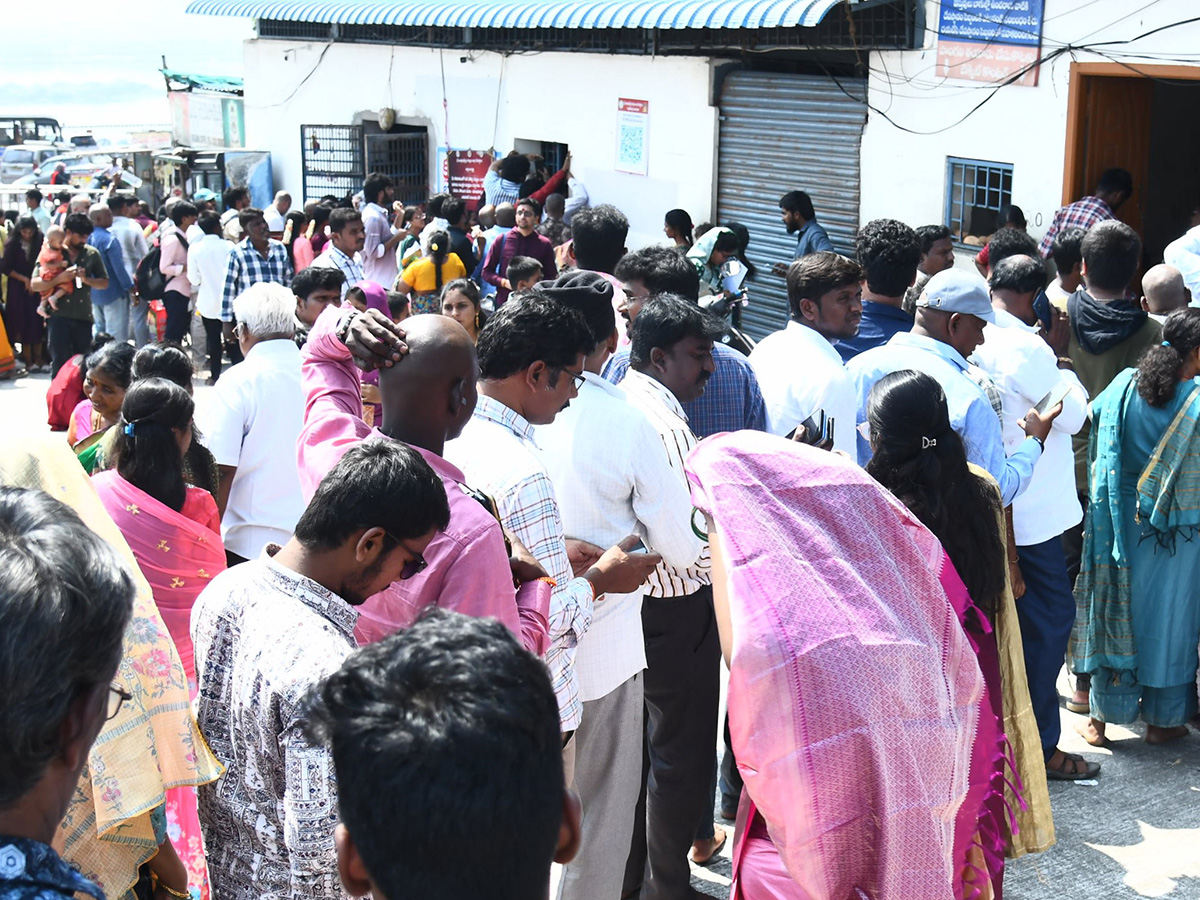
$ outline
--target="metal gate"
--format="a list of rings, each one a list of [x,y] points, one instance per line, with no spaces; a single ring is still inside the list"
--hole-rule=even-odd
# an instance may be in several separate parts
[[[866,116],[866,82],[860,79],[840,78],[841,87],[830,77],[738,71],[724,80],[720,100],[717,223],[739,222],[749,229],[751,238],[747,255],[758,270],[755,280],[748,285],[751,303],[743,309],[742,327],[756,339],[781,328],[788,318],[785,280],[770,273],[774,262],[791,262],[796,238],[787,233],[779,218],[778,199],[789,190],[804,190],[812,197],[818,220],[826,228],[837,251],[852,255],[859,210],[859,147]]]
[[[357,125],[302,125],[303,199],[313,201],[327,194],[342,198],[362,190],[365,175],[362,127]]]
[[[395,134],[374,134],[366,136],[366,149],[367,171],[385,174],[392,178],[395,186],[395,199],[407,205],[417,205],[426,202],[428,191],[427,144],[429,135],[423,130],[418,132]]]

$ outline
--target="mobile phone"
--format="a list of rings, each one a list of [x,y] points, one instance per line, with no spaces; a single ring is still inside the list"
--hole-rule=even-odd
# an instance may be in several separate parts
[[[835,424],[835,417],[826,417],[823,422],[820,438],[816,445],[822,449],[831,450],[834,444]]]
[[[1035,406],[1035,411],[1040,415],[1044,414],[1065,398],[1070,391],[1072,386],[1066,379],[1062,379]]]
[[[633,547],[626,551],[628,553],[644,553],[649,552],[643,541],[639,540]]]
[[[794,429],[790,436],[792,440],[815,446],[819,444],[826,427],[826,418],[823,410],[818,410],[814,415],[807,418]]]

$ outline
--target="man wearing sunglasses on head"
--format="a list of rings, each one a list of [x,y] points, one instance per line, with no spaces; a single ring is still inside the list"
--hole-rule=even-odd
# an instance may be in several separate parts
[[[302,733],[305,714],[301,700],[308,689],[337,669],[355,647],[356,607],[395,581],[410,579],[425,567],[424,553],[431,540],[449,522],[449,507],[441,479],[417,451],[396,441],[367,441],[350,448],[321,482],[286,545],[268,545],[261,557],[218,575],[197,599],[191,620],[199,693],[195,710],[202,733],[226,769],[224,778],[199,790],[199,810],[214,895],[233,900],[270,896],[341,898],[334,838],[337,815],[336,779],[328,750],[310,745]]]

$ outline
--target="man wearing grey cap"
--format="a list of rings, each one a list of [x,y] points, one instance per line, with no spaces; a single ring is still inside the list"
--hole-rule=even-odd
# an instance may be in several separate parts
[[[887,374],[903,370],[921,371],[936,379],[945,391],[952,427],[963,439],[969,460],[986,469],[999,482],[1003,503],[1007,506],[1027,487],[1059,406],[1042,416],[1030,409],[1021,424],[1026,437],[1010,456],[1006,456],[999,419],[982,388],[966,374],[969,364],[966,359],[984,340],[984,325],[995,320],[987,285],[976,275],[952,268],[932,276],[918,300],[913,331],[894,335],[885,345],[864,352],[847,363],[847,370],[855,386],[858,400],[857,422],[865,422],[868,396],[874,384]],[[864,466],[872,454],[869,444],[860,436],[858,440],[858,462]]]

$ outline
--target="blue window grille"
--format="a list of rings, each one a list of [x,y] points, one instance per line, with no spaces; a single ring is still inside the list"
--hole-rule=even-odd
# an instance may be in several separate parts
[[[944,224],[950,229],[954,241],[959,244],[975,245],[983,241],[968,238],[984,239],[994,233],[1001,224],[1000,215],[1002,209],[1011,204],[1013,169],[1012,164],[951,157],[947,157]]]

